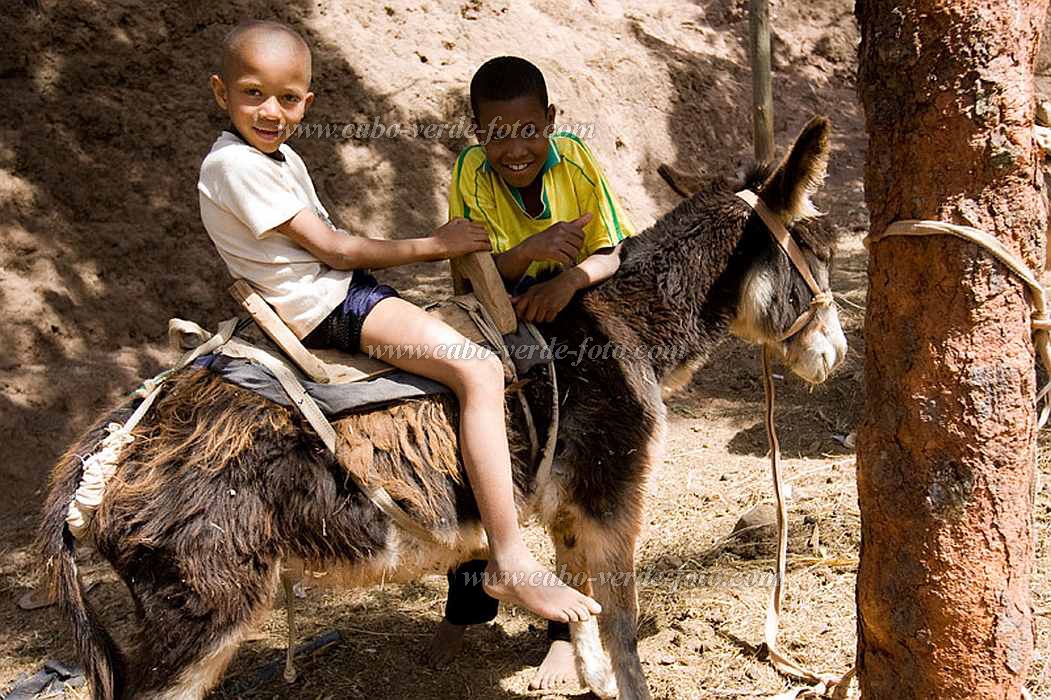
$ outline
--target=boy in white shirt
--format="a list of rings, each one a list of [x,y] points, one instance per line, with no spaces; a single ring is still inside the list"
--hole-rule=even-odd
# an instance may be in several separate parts
[[[404,300],[363,271],[422,261],[445,259],[491,248],[484,226],[461,219],[450,221],[428,237],[393,241],[356,237],[333,227],[318,198],[302,160],[285,142],[312,103],[310,51],[303,39],[293,29],[278,23],[253,21],[240,24],[224,39],[221,72],[210,77],[214,98],[231,119],[230,130],[222,133],[203,162],[198,186],[202,220],[233,276],[247,279],[306,344],[372,352],[392,346],[431,349],[469,343],[460,333]],[[493,355],[465,354],[473,359],[448,359],[445,353],[384,352],[383,357],[400,368],[449,385],[460,401],[460,448],[492,552],[484,589],[495,598],[523,605],[551,621],[584,621],[602,610],[595,601],[567,586],[535,560],[522,541],[514,500],[504,415],[502,366]]]

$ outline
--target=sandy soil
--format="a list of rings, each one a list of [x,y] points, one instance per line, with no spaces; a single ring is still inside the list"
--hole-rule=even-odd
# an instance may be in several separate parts
[[[465,87],[474,68],[491,55],[512,52],[531,57],[544,69],[562,121],[595,123],[590,142],[638,226],[649,226],[676,198],[655,173],[662,161],[689,172],[734,173],[746,166],[750,149],[750,88],[746,57],[747,3],[742,0],[659,0],[391,2],[158,3],[70,0],[39,11],[17,1],[0,30],[0,79],[9,117],[0,124],[0,306],[5,328],[0,368],[0,430],[6,450],[0,464],[0,688],[50,658],[73,660],[67,629],[54,608],[25,614],[13,602],[36,582],[30,541],[50,462],[100,410],[172,361],[164,339],[167,318],[178,315],[210,326],[235,312],[225,292],[228,280],[198,221],[194,185],[199,162],[224,121],[208,98],[207,80],[221,35],[242,17],[277,17],[303,30],[315,52],[316,123],[454,123],[465,111]],[[834,287],[852,349],[842,370],[812,392],[790,377],[779,380],[779,420],[792,496],[792,561],[783,627],[784,648],[816,668],[843,671],[850,665],[855,642],[853,588],[858,526],[853,454],[836,440],[854,429],[860,413],[866,256],[859,240],[868,225],[861,194],[864,136],[853,84],[856,32],[849,0],[775,3],[775,126],[781,147],[813,113],[828,113],[837,129],[829,178],[817,202],[842,235]],[[726,540],[741,512],[770,498],[755,350],[730,340],[693,382],[670,400],[671,425],[666,454],[649,503],[638,565],[656,578],[641,590],[641,655],[656,698],[762,697],[787,689],[786,682],[758,656],[767,588],[735,584],[732,575],[768,572],[773,564],[767,543]],[[302,661],[300,682],[258,681],[256,671],[282,654],[285,617],[279,609],[266,621],[263,638],[243,646],[216,698],[513,698],[529,696],[527,681],[544,652],[542,624],[507,609],[493,624],[471,631],[463,656],[444,670],[419,667],[420,652],[440,615],[445,579],[432,576],[413,585],[334,593],[310,591],[300,605],[304,637],[336,628],[344,641]],[[442,222],[449,168],[464,139],[310,139],[297,142],[328,208],[346,227],[373,236],[404,237],[422,234]],[[1030,685],[1035,697],[1051,697],[1048,659],[1051,559],[1042,539],[1033,583],[1039,642]],[[435,263],[385,275],[414,299],[445,293],[446,267]],[[91,598],[119,634],[125,632],[131,603],[109,572]],[[676,572],[709,574],[714,585],[675,586]],[[1037,518],[1042,526],[1051,518],[1047,486],[1038,493]]]

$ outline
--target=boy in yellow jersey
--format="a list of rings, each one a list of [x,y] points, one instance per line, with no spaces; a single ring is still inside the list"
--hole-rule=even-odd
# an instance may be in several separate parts
[[[486,62],[476,73],[469,88],[478,144],[465,149],[454,164],[449,196],[449,219],[467,219],[486,226],[497,267],[511,293],[519,319],[539,323],[553,320],[577,292],[609,278],[620,267],[619,244],[635,231],[587,146],[573,134],[553,134],[555,107],[549,104],[544,77],[537,67],[522,58],[500,57]],[[450,587],[445,617],[431,644],[430,658],[438,664],[449,660],[459,651],[466,627],[494,619],[498,604],[474,583],[486,562],[468,562],[449,574]],[[566,623],[549,622],[550,649],[530,686],[534,689],[546,689],[578,679]]]
[[[619,244],[635,231],[586,145],[573,134],[553,134],[555,107],[548,104],[544,76],[532,63],[512,56],[491,59],[478,70],[471,82],[471,104],[480,144],[466,148],[455,162],[449,196],[449,219],[462,218],[486,225],[498,269],[515,297],[515,308],[522,321],[551,321],[576,292],[610,277],[619,267]]]

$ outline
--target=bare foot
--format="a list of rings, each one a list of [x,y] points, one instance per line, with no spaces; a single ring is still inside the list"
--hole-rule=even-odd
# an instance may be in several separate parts
[[[492,597],[504,602],[520,605],[549,620],[560,622],[579,622],[589,620],[590,616],[601,613],[601,607],[597,602],[562,582],[554,573],[546,569],[527,554],[499,561],[491,560],[485,571],[484,590]]]
[[[425,652],[424,660],[426,665],[434,668],[438,668],[448,665],[461,651],[464,637],[467,627],[466,625],[455,625],[443,619],[434,634]]]
[[[573,683],[583,687],[584,682],[579,673],[575,663],[573,647],[571,643],[563,640],[557,640],[552,642],[546,656],[534,675],[529,685],[529,690],[547,690],[563,685]]]

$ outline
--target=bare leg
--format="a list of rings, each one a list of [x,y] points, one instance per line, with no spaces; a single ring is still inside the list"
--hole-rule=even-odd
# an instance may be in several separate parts
[[[583,681],[577,669],[572,643],[564,640],[554,640],[551,644],[545,657],[529,684],[530,690],[547,690],[570,684],[582,686]]]
[[[425,663],[434,668],[443,667],[452,661],[461,651],[465,635],[470,626],[486,624],[496,618],[499,608],[499,602],[485,593],[479,578],[484,572],[488,562],[484,560],[470,560],[447,572],[448,588],[443,619],[433,635],[425,652]]]
[[[567,685],[584,686],[584,680],[577,667],[575,651],[572,642],[564,639],[553,639],[550,644],[548,651],[529,684],[530,690],[548,690]],[[556,546],[556,568],[560,574],[565,571],[570,578],[567,582],[585,594],[590,595],[591,584],[587,576],[586,564],[579,549],[573,550],[565,546],[565,536],[552,532],[552,536]]]
[[[492,555],[485,585],[486,592],[497,599],[521,605],[548,619],[566,622],[584,620],[602,611],[597,602],[565,585],[535,560],[522,540],[514,497],[504,411],[503,370],[498,359],[491,355],[485,359],[468,355],[464,350],[476,351],[480,349],[450,327],[400,298],[386,298],[376,305],[362,326],[362,346],[369,352],[400,368],[431,378],[448,386],[456,393],[460,404],[460,445],[467,472],[489,540]],[[447,359],[450,348],[458,348],[465,359]],[[420,355],[422,349],[429,350],[429,354]]]

